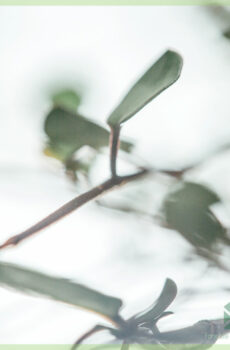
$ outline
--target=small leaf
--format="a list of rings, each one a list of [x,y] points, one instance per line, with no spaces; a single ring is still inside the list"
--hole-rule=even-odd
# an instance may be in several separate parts
[[[61,107],[66,109],[70,111],[71,112],[76,112],[78,107],[79,107],[81,100],[81,99],[80,95],[75,92],[74,90],[70,89],[64,89],[53,94],[51,98],[52,98],[53,105],[57,107]]]
[[[131,89],[122,101],[109,117],[107,121],[111,127],[115,127],[121,124],[129,119],[145,106],[148,103],[156,97],[162,92],[176,81],[179,77],[181,72],[182,66],[182,59],[180,55],[175,52],[171,51],[166,51],[150,68],[136,83]]]
[[[73,154],[82,147],[86,145],[98,150],[103,147],[108,146],[109,142],[109,132],[105,129],[92,121],[76,113],[72,113],[62,108],[58,107],[51,110],[45,121],[44,128],[45,132],[49,139],[48,144],[48,150],[46,147],[46,152],[64,161],[72,157]],[[129,142],[121,141],[121,149],[129,153],[133,145]]]
[[[122,305],[122,301],[119,299],[105,295],[81,285],[62,278],[57,278],[11,264],[5,263],[0,263],[0,284],[6,287],[9,287],[25,293],[48,297],[68,304],[90,310],[112,319],[116,318]]]
[[[156,319],[159,318],[173,301],[175,298],[177,294],[177,287],[174,281],[170,279],[167,279],[164,286],[162,291],[159,297],[152,307],[149,308],[145,311],[134,316],[134,318],[135,322],[139,324],[147,322],[153,322],[155,318]]]
[[[226,230],[218,220],[210,208],[211,205],[220,202],[220,198],[212,191],[206,187],[198,184],[188,182],[185,183],[167,196],[163,204],[163,214],[165,219],[166,225],[170,228],[178,231],[197,249],[203,248],[208,249],[214,248],[214,244],[219,240],[229,244],[229,240],[226,234]]]

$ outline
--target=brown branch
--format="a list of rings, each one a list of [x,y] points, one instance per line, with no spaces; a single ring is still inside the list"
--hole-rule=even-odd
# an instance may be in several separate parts
[[[113,177],[99,185],[73,199],[45,218],[21,233],[11,237],[4,243],[0,246],[0,250],[10,246],[14,246],[33,235],[44,229],[82,206],[92,200],[98,197],[108,191],[118,186],[121,186],[128,182],[135,180],[147,174],[150,170],[144,169],[136,173],[129,175],[120,177],[120,176]]]
[[[120,131],[120,126],[119,126],[115,128],[111,128],[110,139],[110,166],[112,177],[116,177],[117,175],[116,162],[117,164],[117,154],[118,154],[120,139],[119,141]]]

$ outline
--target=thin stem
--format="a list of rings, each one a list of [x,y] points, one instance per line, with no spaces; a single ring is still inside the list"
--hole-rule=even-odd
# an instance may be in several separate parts
[[[98,197],[108,191],[111,190],[117,186],[121,186],[128,182],[132,181],[141,177],[148,173],[148,169],[144,169],[136,173],[130,175],[119,177],[117,176],[108,180],[88,191],[80,195],[67,203],[51,214],[45,218],[21,233],[11,237],[5,243],[0,246],[0,249],[3,249],[9,246],[14,246],[18,244],[24,240],[44,229],[82,206],[92,200]]]
[[[99,332],[102,331],[108,330],[109,331],[112,329],[109,327],[104,326],[100,325],[97,325],[90,330],[81,336],[74,344],[71,349],[72,350],[76,350],[79,345],[85,340],[94,334]]]
[[[120,134],[120,126],[112,128],[111,127],[110,140],[110,166],[112,177],[116,177],[117,175],[117,171],[116,167],[117,161],[117,156],[120,142],[119,138]]]

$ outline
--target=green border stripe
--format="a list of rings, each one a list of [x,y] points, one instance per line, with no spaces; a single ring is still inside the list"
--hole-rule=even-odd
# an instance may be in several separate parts
[[[140,5],[144,6],[153,5],[230,5],[230,0],[0,0],[0,6],[19,6],[23,5],[28,6],[70,6],[81,5],[90,6],[94,5],[109,6],[125,6]]]
[[[40,345],[36,344],[38,345],[0,345],[0,350],[71,350],[72,346],[73,345]],[[106,345],[94,344],[88,345],[84,344],[86,345],[82,345],[77,349],[82,350],[121,350],[121,344],[119,345]],[[158,345],[151,345],[137,345],[130,345],[130,346],[129,350],[162,350],[162,347]],[[218,345],[214,344],[216,345],[211,346],[210,350],[229,350],[230,346],[230,345],[224,344],[226,345]],[[171,350],[175,350],[182,349],[183,346],[187,348],[186,345],[181,344],[179,345],[170,345],[169,349]],[[195,345],[196,350],[207,350],[207,344],[205,345],[199,345]]]

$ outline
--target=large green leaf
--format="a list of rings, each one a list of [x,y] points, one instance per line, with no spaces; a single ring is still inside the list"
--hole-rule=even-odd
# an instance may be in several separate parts
[[[47,275],[11,264],[5,263],[0,263],[0,285],[12,288],[29,294],[33,293],[39,296],[45,296],[69,304],[90,310],[112,319],[115,319],[118,314],[122,304],[122,300],[108,296],[66,279],[58,278]]]
[[[156,319],[160,317],[173,301],[175,298],[177,294],[177,287],[174,281],[170,279],[167,279],[164,286],[162,291],[159,297],[153,306],[152,306],[145,311],[135,316],[135,322],[139,324],[145,322],[152,322]]]
[[[173,51],[166,51],[150,68],[136,83],[131,89],[122,101],[109,117],[107,122],[111,127],[115,127],[121,124],[129,119],[134,115],[148,103],[176,81],[179,77],[181,72],[183,62],[181,56],[177,53]]]
[[[219,240],[226,243],[229,243],[229,239],[226,235],[226,230],[219,221],[211,210],[210,206],[220,201],[220,198],[212,191],[206,187],[199,184],[189,182],[185,182],[170,193],[167,196],[163,204],[163,213],[166,224],[168,227],[178,231],[191,243],[198,249],[203,248],[209,249],[214,248],[214,244]]]
[[[61,107],[57,107],[52,109],[46,118],[44,128],[45,132],[48,137],[48,146],[50,150],[50,153],[52,153],[62,160],[70,159],[74,152],[75,152],[83,146],[87,145],[97,150],[103,147],[108,146],[109,142],[109,132],[105,129],[92,121],[76,113],[73,113]],[[132,149],[132,143],[121,141],[121,149],[128,152]]]

